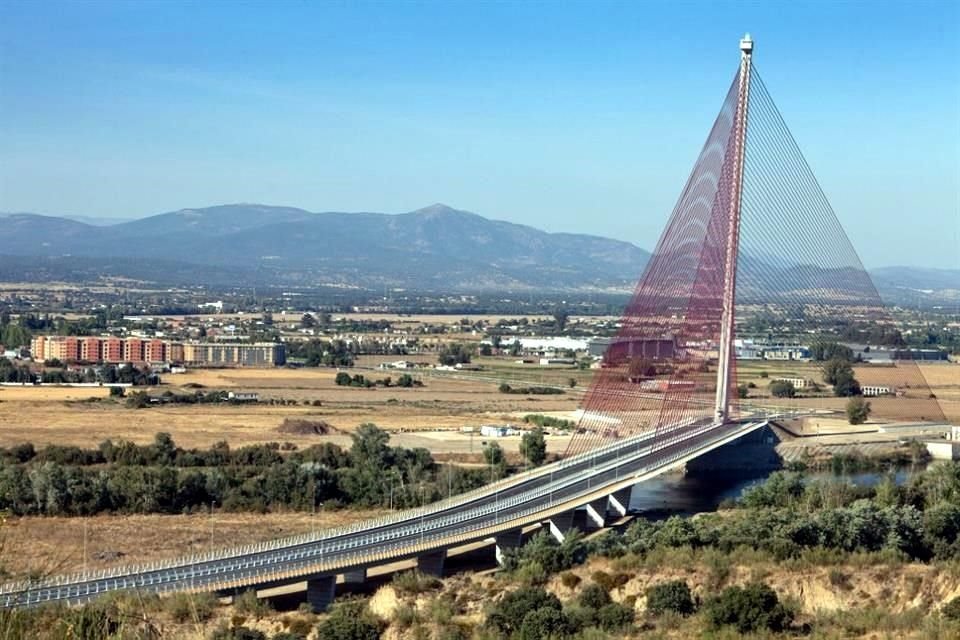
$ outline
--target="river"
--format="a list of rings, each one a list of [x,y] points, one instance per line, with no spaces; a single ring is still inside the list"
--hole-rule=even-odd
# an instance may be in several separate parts
[[[770,473],[763,472],[753,476],[739,475],[717,475],[703,476],[685,475],[677,473],[666,474],[635,486],[631,498],[630,508],[654,519],[676,514],[683,515],[713,511],[725,500],[738,498],[747,487],[763,481]],[[829,471],[815,471],[804,475],[809,480],[823,479],[846,480],[858,486],[874,486],[887,474],[881,471],[866,472],[842,475],[836,475]],[[900,469],[895,473],[894,478],[897,484],[903,484],[921,470]]]

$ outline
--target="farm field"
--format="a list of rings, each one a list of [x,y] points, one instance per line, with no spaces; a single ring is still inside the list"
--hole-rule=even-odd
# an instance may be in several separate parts
[[[149,443],[158,431],[167,431],[183,447],[206,447],[224,439],[234,446],[274,441],[290,441],[301,447],[326,440],[348,445],[348,433],[366,421],[396,433],[392,444],[410,446],[429,444],[432,451],[461,453],[470,452],[470,436],[459,433],[460,427],[516,421],[529,412],[565,415],[576,409],[580,394],[576,390],[562,395],[540,396],[509,395],[498,392],[498,381],[465,376],[423,376],[425,387],[365,389],[335,386],[333,369],[277,369],[194,370],[186,374],[165,376],[163,385],[149,389],[155,396],[168,390],[180,393],[199,389],[256,392],[262,401],[283,399],[297,404],[175,404],[132,409],[123,402],[107,398],[107,389],[56,387],[0,387],[0,447],[27,441],[40,445],[50,443],[91,447],[107,439],[128,439],[138,443]],[[276,430],[288,418],[327,422],[332,428],[332,436],[283,434]],[[396,377],[402,372],[358,369],[349,370],[372,378]],[[405,442],[412,432],[434,432],[429,439],[416,438],[416,444]],[[504,447],[513,446],[518,438],[503,440]],[[377,361],[358,363],[375,367]]]

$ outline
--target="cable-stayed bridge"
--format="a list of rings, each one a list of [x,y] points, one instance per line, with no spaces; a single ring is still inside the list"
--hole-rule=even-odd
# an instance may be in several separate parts
[[[338,575],[350,581],[363,580],[368,568],[413,558],[424,572],[441,573],[448,550],[484,540],[495,542],[498,553],[519,543],[523,528],[543,524],[561,540],[581,511],[590,526],[603,527],[611,515],[627,513],[631,487],[733,442],[788,414],[784,410],[758,408],[737,383],[735,330],[739,311],[758,309],[782,321],[832,326],[853,321],[886,326],[890,317],[752,63],[753,43],[748,36],[740,42],[740,64],[719,113],[677,204],[625,311],[618,332],[584,398],[582,416],[563,460],[429,506],[347,528],[164,562],[0,586],[0,607],[20,607],[58,601],[79,603],[113,590],[233,592],[307,582],[307,600],[319,610],[331,603]],[[890,390],[889,395],[874,400],[874,415],[944,420],[938,404],[915,363],[903,360],[876,372],[870,383]]]

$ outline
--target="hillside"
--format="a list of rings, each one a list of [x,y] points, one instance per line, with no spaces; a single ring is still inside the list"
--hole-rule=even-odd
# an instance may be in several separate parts
[[[294,208],[247,204],[238,204],[177,211],[107,226],[89,224],[73,219],[27,214],[9,214],[0,218],[0,241],[3,255],[22,258],[4,262],[28,264],[27,272],[49,273],[62,263],[91,270],[108,267],[111,274],[142,278],[145,270],[161,282],[192,280],[204,283],[206,270],[219,282],[226,271],[242,278],[267,278],[274,282],[305,285],[389,286],[423,290],[467,291],[548,289],[557,290],[629,289],[641,273],[649,254],[630,243],[588,235],[549,233],[522,225],[489,219],[439,204],[405,214],[314,212]]]

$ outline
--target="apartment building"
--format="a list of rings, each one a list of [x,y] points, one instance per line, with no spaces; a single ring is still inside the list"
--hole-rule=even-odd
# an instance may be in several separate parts
[[[183,343],[183,362],[188,365],[199,366],[222,366],[226,367],[237,366],[264,367],[281,365],[285,363],[285,350],[284,345],[277,343],[234,344],[226,343]]]
[[[184,343],[142,338],[50,336],[36,336],[31,343],[31,353],[34,360],[41,361],[56,359],[66,362],[81,362],[117,364],[127,362],[142,364],[182,363],[193,366],[230,367],[265,367],[283,365],[285,361],[285,346],[279,343]]]

